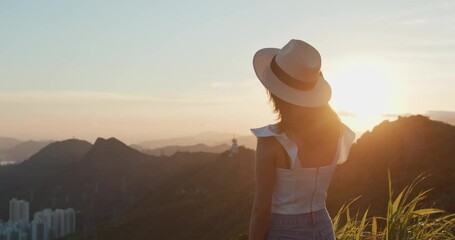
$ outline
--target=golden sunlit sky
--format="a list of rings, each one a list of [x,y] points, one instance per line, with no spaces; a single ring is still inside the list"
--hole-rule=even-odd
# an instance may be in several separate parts
[[[455,1],[297,1],[235,1],[0,1],[0,136],[34,140],[45,139],[61,140],[74,137],[93,141],[98,137],[116,137],[128,143],[135,143],[143,140],[183,136],[209,131],[249,134],[249,129],[275,122],[264,89],[255,76],[252,66],[252,57],[258,49],[266,47],[280,48],[293,38],[304,40],[316,47],[322,55],[322,72],[334,91],[331,104],[346,124],[359,133],[369,129],[384,119],[397,114],[424,114],[430,111],[444,111],[455,114]]]

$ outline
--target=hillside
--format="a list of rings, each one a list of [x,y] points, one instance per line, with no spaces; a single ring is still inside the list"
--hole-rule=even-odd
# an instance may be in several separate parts
[[[73,139],[53,143],[45,147],[27,161],[17,165],[0,167],[0,218],[8,219],[8,201],[14,197],[31,201],[31,212],[45,208],[61,208],[72,207],[78,210],[78,229],[82,231],[82,236],[94,239],[228,239],[247,229],[254,192],[254,151],[241,147],[239,156],[231,157],[228,153],[178,152],[170,156],[150,156],[134,149],[115,138],[99,139],[92,145],[85,141]],[[333,215],[341,204],[350,199],[362,195],[357,204],[361,209],[370,206],[371,213],[382,216],[387,196],[387,169],[391,171],[394,187],[398,189],[407,184],[423,171],[432,174],[421,188],[435,187],[426,203],[454,212],[455,174],[455,127],[441,122],[434,121],[422,116],[408,116],[392,122],[385,121],[363,136],[353,145],[350,156],[346,163],[337,168],[329,191],[328,208]]]
[[[176,138],[162,139],[157,139],[144,141],[137,144],[133,144],[132,147],[138,149],[157,149],[164,148],[170,146],[192,146],[200,144],[204,144],[210,146],[225,144],[230,145],[232,140],[234,136],[232,133],[222,133],[216,132],[210,131],[212,132],[205,132],[198,134],[190,136]],[[235,137],[238,140],[239,144],[246,146],[248,148],[255,148],[256,144],[255,137],[250,135],[246,136],[239,135],[235,135]]]
[[[87,153],[92,146],[92,144],[88,142],[83,140],[73,139],[68,139],[68,140],[53,142],[44,147],[35,154],[28,159],[24,164],[62,164],[67,163],[78,160]]]
[[[158,192],[150,192],[141,200],[130,208],[127,213],[116,220],[97,226],[96,235],[91,235],[92,239],[229,239],[248,229],[249,218],[254,194],[254,152],[243,148],[239,159],[231,159],[225,154],[220,156],[219,161],[208,163],[190,171],[186,171],[167,182]],[[397,189],[409,183],[421,172],[427,172],[433,174],[422,188],[434,187],[436,189],[426,203],[455,212],[453,204],[455,200],[454,192],[455,180],[454,170],[455,156],[455,127],[444,123],[430,120],[422,116],[410,116],[391,122],[385,121],[360,138],[352,148],[352,154],[346,163],[338,167],[329,191],[328,208],[333,216],[343,202],[363,194],[356,206],[363,208],[370,206],[373,213],[383,215],[387,197],[387,169],[391,171],[394,187]],[[178,231],[174,231],[177,225]]]
[[[397,188],[401,188],[411,183],[413,179],[422,173],[430,174],[422,187],[423,189],[434,188],[427,203],[444,209],[450,212],[455,212],[455,164],[455,127],[445,123],[433,121],[425,116],[416,116],[402,117],[393,122],[385,121],[378,125],[370,132],[365,133],[352,148],[347,162],[337,168],[329,192],[329,196],[338,196],[329,200],[329,209],[333,210],[338,209],[341,204],[351,198],[362,195],[362,200],[358,202],[361,207],[366,208],[371,204],[371,210],[375,213],[377,206],[383,206],[387,203],[383,197],[387,195],[387,168],[391,171],[393,184]]]
[[[67,168],[69,163],[82,157],[92,145],[90,143],[80,140],[72,139],[64,141],[52,143],[45,147],[25,161],[19,164],[0,167],[0,218],[7,219],[8,213],[8,203],[11,198],[18,197],[34,201],[31,206],[32,209],[36,209],[42,206],[46,206],[45,202],[51,202],[52,194],[49,196],[43,193],[50,188],[56,189],[60,181],[49,182],[49,176],[63,174],[62,170]]]
[[[227,152],[220,155],[217,160],[203,164],[196,168],[184,172],[176,176],[162,186],[158,192],[151,192],[129,210],[127,214],[113,222],[102,225],[98,228],[97,237],[91,235],[91,239],[226,239],[220,236],[230,237],[245,229],[245,225],[248,221],[253,198],[254,180],[252,176],[254,164],[254,151],[240,147],[239,155],[229,156]],[[174,230],[178,225],[178,231]]]
[[[218,155],[207,153],[182,153],[176,154],[171,157],[156,157],[147,155],[131,148],[122,142],[114,138],[104,139],[100,138],[92,145],[84,141],[72,139],[54,143],[46,147],[26,161],[20,164],[0,167],[0,219],[8,219],[8,201],[14,197],[30,201],[30,211],[32,212],[46,208],[64,208],[71,207],[80,212],[78,216],[78,229],[82,229],[84,233],[89,231],[100,222],[115,218],[123,213],[130,206],[150,192],[157,192],[160,187],[168,182],[167,179],[201,164],[216,159]]]
[[[3,154],[3,161],[12,162],[20,162],[26,160],[43,148],[49,144],[53,142],[51,141],[33,141],[32,140],[28,141],[22,142],[10,148],[2,150]]]
[[[137,149],[140,151],[149,155],[162,156],[170,156],[178,152],[200,152],[217,153],[221,153],[231,148],[228,144],[221,144],[213,146],[209,146],[205,144],[195,144],[197,145],[183,146],[175,145],[177,146],[168,146],[160,148],[152,149]]]

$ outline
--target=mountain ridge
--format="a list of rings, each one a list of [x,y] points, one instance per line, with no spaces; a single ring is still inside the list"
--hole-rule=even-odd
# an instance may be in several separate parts
[[[12,162],[16,163],[27,160],[28,159],[33,155],[38,152],[45,147],[53,142],[54,141],[39,141],[29,140],[20,143],[11,148],[3,150],[4,155],[5,157],[4,161]]]
[[[254,151],[241,148],[242,159],[235,160],[226,153],[221,154],[219,160],[200,167],[192,172],[187,172],[170,180],[161,189],[160,194],[149,194],[118,219],[99,225],[96,232],[90,239],[124,239],[130,237],[137,239],[233,239],[238,233],[247,231],[254,193]],[[391,171],[394,189],[399,189],[414,179],[415,174],[422,169],[409,160],[417,156],[423,157],[419,161],[431,163],[435,157],[446,163],[445,168],[432,167],[436,178],[429,177],[426,183],[416,190],[434,187],[438,189],[425,203],[431,206],[441,208],[451,212],[455,212],[451,204],[455,199],[453,188],[455,181],[455,175],[452,174],[455,155],[455,146],[452,151],[452,142],[431,142],[439,138],[447,140],[455,138],[455,127],[441,122],[431,120],[423,116],[411,116],[383,122],[360,138],[351,148],[352,154],[345,163],[337,167],[328,193],[327,206],[332,217],[342,204],[351,199],[361,196],[352,209],[365,209],[369,207],[371,213],[384,216],[388,197],[387,170]],[[409,141],[417,136],[423,137],[422,141],[427,147]],[[432,148],[436,153],[430,156],[424,152]],[[175,225],[179,226],[179,232],[172,231]],[[410,171],[404,173],[403,169],[415,169],[414,173]],[[212,227],[214,222],[218,223],[216,227]],[[426,130],[414,131],[419,128]],[[416,132],[422,135],[412,135]]]
[[[154,156],[141,153],[115,138],[98,138],[93,145],[85,147],[71,162],[65,157],[72,149],[58,148],[69,150],[51,162],[60,164],[48,164],[44,161],[26,161],[17,165],[0,167],[0,216],[7,216],[9,200],[14,197],[31,201],[31,212],[47,207],[56,208],[72,207],[80,211],[80,228],[84,238],[94,235],[101,239],[124,239],[132,234],[138,239],[228,239],[247,229],[254,193],[254,151],[240,146],[238,155],[225,151],[220,154],[197,152],[177,152],[170,156]],[[387,169],[391,171],[394,189],[406,184],[421,170],[431,170],[434,174],[422,188],[435,187],[427,203],[455,212],[450,203],[455,202],[454,185],[455,127],[441,122],[431,120],[422,116],[410,116],[391,121],[384,121],[354,143],[348,161],[337,167],[329,192],[327,206],[332,215],[346,200],[362,195],[354,208],[367,208],[370,204],[370,211],[379,215],[387,197]],[[44,151],[35,156],[46,156]],[[179,232],[173,231],[178,224]],[[213,222],[219,223],[214,229]],[[52,146],[65,146],[61,143]]]
[[[201,143],[193,145],[185,146],[176,145],[163,147],[162,148],[148,149],[144,149],[139,146],[130,146],[134,148],[137,147],[137,150],[141,152],[145,153],[149,155],[162,156],[170,156],[176,153],[177,152],[200,152],[217,153],[221,153],[229,149],[231,147],[227,144],[222,144],[211,146]]]
[[[49,144],[40,150],[35,154],[25,161],[26,164],[35,163],[38,161],[44,162],[47,164],[61,164],[63,159],[64,162],[69,162],[79,160],[92,146],[92,144],[84,140],[74,139],[67,139],[69,140],[57,141]]]

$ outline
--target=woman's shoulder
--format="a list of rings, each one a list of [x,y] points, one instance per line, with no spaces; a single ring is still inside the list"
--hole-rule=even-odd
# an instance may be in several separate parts
[[[348,141],[353,142],[355,139],[356,135],[354,131],[349,128],[346,124],[342,123],[341,123],[343,131],[342,131],[344,138]]]
[[[266,137],[272,137],[280,135],[280,133],[278,130],[277,124],[270,124],[265,126],[256,128],[252,128],[249,130],[253,133],[252,134],[259,138]]]
[[[276,124],[270,124],[265,126],[256,128],[252,128],[250,129],[253,135],[257,136],[257,148],[256,150],[261,152],[264,153],[269,154],[277,152],[277,150],[279,150],[280,145],[276,137],[281,135],[281,134],[277,129],[277,128]]]
[[[341,140],[341,147],[337,163],[340,164],[344,163],[348,158],[351,147],[353,144],[354,143],[356,134],[346,125],[344,124],[342,124],[343,130],[343,136]]]

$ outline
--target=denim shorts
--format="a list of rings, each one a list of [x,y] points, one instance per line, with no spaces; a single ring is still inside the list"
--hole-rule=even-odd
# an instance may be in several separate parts
[[[272,213],[270,229],[269,229],[266,240],[335,240],[332,221],[326,209],[322,209],[314,212],[301,214],[291,215]]]

